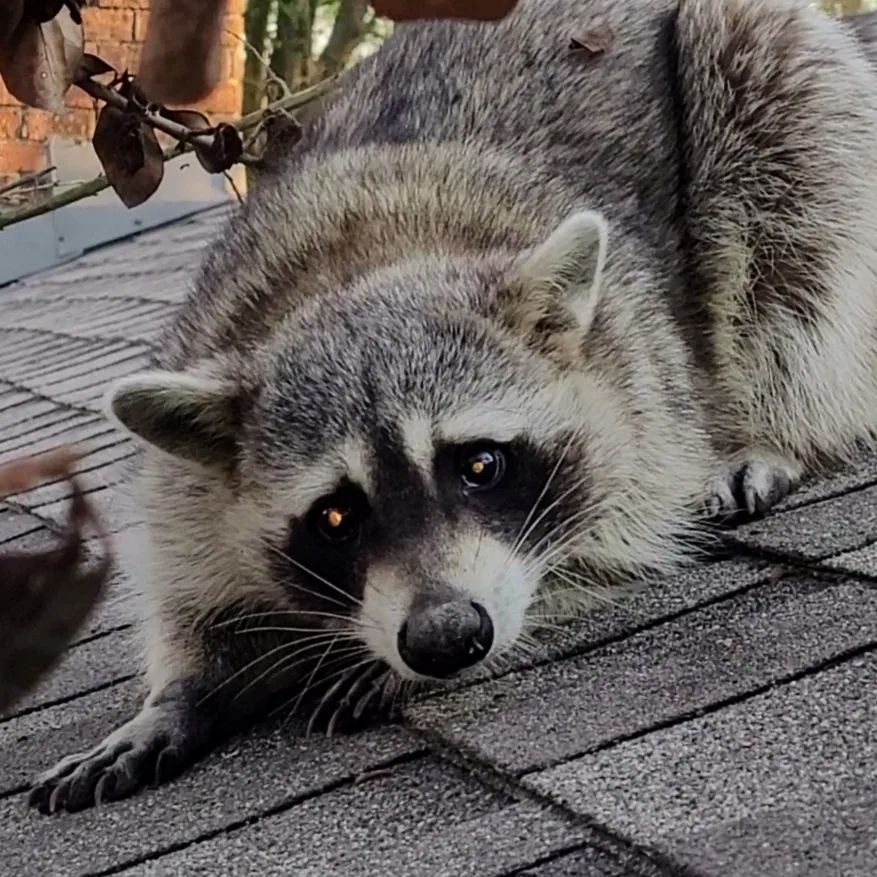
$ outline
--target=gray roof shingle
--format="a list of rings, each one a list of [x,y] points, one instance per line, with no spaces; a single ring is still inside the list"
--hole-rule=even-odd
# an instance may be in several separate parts
[[[0,876],[93,877],[100,875],[336,875],[388,877],[513,877],[872,877],[877,871],[877,519],[877,453],[846,470],[806,485],[767,519],[731,533],[728,556],[647,588],[551,635],[502,677],[429,695],[408,706],[401,722],[331,739],[302,737],[299,724],[277,721],[230,740],[174,783],[98,809],[46,818],[24,807],[27,783],[64,754],[91,747],[136,711],[143,693],[137,620],[142,596],[120,567],[109,595],[55,672],[0,725]],[[85,255],[73,263],[0,289],[0,460],[84,439],[94,450],[81,466],[91,498],[114,527],[121,558],[135,554],[142,535],[137,513],[119,487],[132,446],[101,416],[99,402],[109,380],[141,368],[155,332],[182,296],[204,244],[225,216],[221,208]],[[0,550],[36,550],[50,541],[67,512],[69,489],[56,482],[0,502]]]

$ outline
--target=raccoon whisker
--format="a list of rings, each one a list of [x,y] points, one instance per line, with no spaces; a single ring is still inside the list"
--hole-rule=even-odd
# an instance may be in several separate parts
[[[323,594],[316,590],[308,587],[292,579],[283,579],[284,586],[292,588],[301,593],[322,602],[326,602],[344,609],[349,610],[355,605],[351,602],[345,603],[337,598],[327,594]]]
[[[339,620],[348,623],[354,623],[365,627],[358,618],[348,616],[344,616],[336,613],[314,610],[301,610],[294,613],[299,615],[311,617],[321,617]]]
[[[277,645],[267,652],[260,654],[216,685],[206,697],[212,696],[250,670],[260,662],[268,659],[277,654],[293,648],[293,654],[286,656],[291,659],[302,652],[319,646],[333,635],[329,631],[322,631],[319,636],[308,637]],[[285,660],[285,657],[278,660]],[[350,637],[356,639],[357,637]]]
[[[309,569],[292,558],[287,558],[290,562],[299,567],[305,572],[317,578],[321,582],[332,588],[342,595],[347,597],[351,604],[357,607],[359,612],[369,621],[379,627],[377,620],[373,618],[365,612],[365,605],[362,600],[346,593],[343,589],[336,585],[334,585],[325,578],[319,577]],[[307,588],[299,582],[286,580],[286,584],[295,588],[303,593],[308,594],[320,600],[330,600],[331,602],[344,608],[351,608],[337,599],[329,597]],[[380,589],[375,588],[380,593]]]
[[[305,587],[297,582],[289,581],[285,582],[314,597],[332,602],[348,609],[350,604],[362,604],[361,600],[348,593],[342,588],[321,576],[266,539],[264,544],[281,559],[295,566],[334,592],[340,595],[343,601],[325,594],[321,594]]]
[[[618,599],[621,588],[617,587],[611,588],[599,582],[595,582],[569,567],[561,566],[557,567],[551,566],[549,570],[550,574],[555,576],[570,585],[570,588],[561,588],[553,593],[562,594],[574,593],[578,594],[585,593],[602,603],[606,603],[620,610],[627,611],[631,608],[627,601]]]
[[[537,543],[528,550],[527,556],[537,556],[543,546],[558,534],[573,523],[593,513],[594,506],[590,504],[584,508],[560,522],[547,533],[540,538]],[[532,523],[523,537],[519,542],[518,547],[509,554],[509,563],[532,532],[551,511],[571,493],[579,489],[582,481],[577,481],[546,507]],[[576,538],[576,533],[564,534],[571,541]],[[584,528],[578,532],[583,532]]]
[[[317,720],[323,708],[327,703],[331,702],[336,695],[344,686],[369,659],[365,659],[356,663],[350,668],[343,668],[340,678],[325,692],[311,713],[305,731],[305,736],[309,737],[313,734]]]
[[[261,661],[271,657],[271,656],[288,648],[292,648],[296,643],[283,643],[273,648],[267,652],[261,654],[233,673],[213,687],[201,700],[206,700],[213,696],[226,687]]]
[[[283,671],[288,671],[295,667],[312,659],[313,655],[305,655],[301,653],[318,648],[323,643],[312,643],[290,655],[279,658],[273,665],[265,670],[257,677],[249,682],[235,695],[234,700],[241,696],[250,688],[267,677]],[[359,650],[360,646],[350,646],[344,649],[339,649],[334,652],[335,655],[348,654]]]
[[[326,730],[326,737],[333,736],[339,720],[354,701],[364,685],[372,681],[376,672],[381,673],[381,665],[376,661],[371,665],[366,666],[351,684],[348,690],[336,705],[329,719]],[[371,692],[367,691],[366,696]]]
[[[373,656],[369,655],[351,666],[342,668],[339,679],[324,693],[311,712],[306,728],[306,736],[313,734],[324,707],[333,703],[338,694],[349,683],[354,686],[358,679],[367,674],[377,663]],[[330,722],[341,709],[341,705],[336,705],[330,716]],[[326,736],[332,736],[327,731]]]
[[[510,553],[510,557],[513,557],[521,548],[536,527],[543,521],[545,517],[561,503],[567,496],[579,489],[581,481],[577,481],[561,494],[556,499],[543,509],[536,519],[532,521],[526,531],[521,533]],[[564,524],[560,523],[550,533],[542,537],[537,545],[541,544],[560,528]],[[577,515],[584,510],[580,510]]]
[[[555,633],[564,634],[569,632],[569,628],[559,624],[552,623],[542,620],[537,620],[531,616],[525,619],[531,630],[538,631],[542,631],[543,630]]]
[[[213,696],[221,690],[226,687],[261,662],[270,658],[274,655],[283,652],[288,649],[296,649],[295,654],[298,654],[301,649],[301,640],[285,643],[281,643],[268,651],[260,654],[246,664],[229,675],[210,690],[203,698],[205,700]]]
[[[584,525],[571,529],[567,529],[594,513],[596,505],[590,504],[560,522],[531,547],[527,553],[527,558],[532,558],[535,563],[543,565],[550,562],[553,557],[567,548],[570,544],[578,542],[588,530],[588,526]],[[558,542],[549,544],[558,535],[561,537]],[[543,550],[546,543],[550,545],[547,549]]]
[[[347,597],[347,601],[345,602],[330,594],[321,593],[291,579],[285,578],[283,581],[284,585],[296,589],[302,593],[322,602],[326,602],[345,610],[349,611],[353,602],[349,595],[343,595]],[[266,547],[286,562],[292,561],[281,551],[276,546],[265,540]]]
[[[273,715],[282,710],[288,710],[287,715],[283,722],[285,726],[296,714],[301,701],[305,698],[316,685],[329,682],[348,670],[353,662],[353,666],[359,666],[365,661],[374,660],[364,644],[360,650],[352,650],[348,653],[345,649],[343,654],[334,657],[325,663],[324,670],[340,663],[342,664],[340,669],[330,673],[326,673],[319,679],[305,686],[295,697],[295,702],[292,707],[289,706],[294,697],[291,696],[273,710],[270,715]],[[358,662],[353,660],[359,655],[367,656]]]
[[[556,622],[566,616],[561,613],[532,613],[528,612],[525,618],[525,622],[539,622],[548,620]]]
[[[242,614],[230,619],[226,619],[213,623],[213,627],[220,628],[260,618],[268,620],[275,617],[279,618],[291,616],[318,617],[338,620],[347,624],[352,623],[356,624],[360,621],[353,617],[324,611],[289,609],[287,610],[275,610]]]
[[[397,702],[401,699],[404,705],[406,695],[414,688],[415,683],[411,680],[399,679],[393,687],[392,695],[392,699],[390,703],[390,712],[395,714]]]
[[[310,633],[309,635],[297,637],[288,645],[299,646],[316,642],[324,642],[334,639],[349,640],[361,642],[361,638],[355,630],[342,631],[325,629],[316,631],[312,629],[300,629],[281,627],[248,628],[251,632],[284,633],[295,632],[299,630]],[[240,634],[249,631],[238,631],[235,633]]]
[[[337,593],[344,598],[357,605],[362,607],[362,600],[357,598],[343,590],[340,586],[336,585],[325,578],[314,572],[300,562],[288,555],[285,555],[287,560],[307,574],[311,576]]]
[[[591,501],[570,515],[559,521],[534,544],[533,550],[541,551],[543,546],[560,535],[566,541],[579,539],[588,527],[581,522],[599,511],[600,503]],[[564,544],[563,541],[554,544]],[[577,485],[572,489],[577,489]]]
[[[524,629],[519,636],[519,640],[515,647],[521,648],[526,654],[530,656],[534,655],[541,645],[532,635],[527,628],[527,621],[530,616],[526,616],[524,620]]]
[[[477,563],[478,559],[482,546],[484,543],[484,533],[479,531],[477,539],[475,554],[471,563],[472,568],[477,568]]]
[[[298,698],[291,709],[293,713],[297,711],[302,701],[312,686],[314,680],[319,671],[335,644],[336,640],[334,638],[328,645],[310,675]]]
[[[356,704],[353,711],[353,718],[356,720],[360,719],[365,708],[375,695],[382,692],[386,683],[387,676],[392,672],[386,668],[376,679],[372,680],[371,685],[368,691]]]
[[[500,581],[507,572],[513,560],[533,531],[550,512],[555,508],[571,493],[579,489],[582,483],[582,479],[578,479],[545,508],[541,512],[528,526],[526,521],[507,556],[506,560],[495,577],[495,582]],[[555,527],[538,541],[526,554],[524,560],[525,567],[529,566],[531,570],[538,569],[541,558],[538,557],[539,548],[563,527],[576,518],[590,513],[593,508],[589,505]],[[563,457],[560,458],[548,480],[540,498],[544,495],[550,485],[552,479],[558,470]],[[576,433],[573,434],[564,451],[564,455],[567,453]],[[528,521],[538,505],[538,499],[527,518]]]
[[[386,674],[385,674],[379,707],[382,712],[385,709],[387,701],[391,694],[395,697],[396,693],[404,686],[404,681],[389,668]],[[395,702],[394,698],[390,703],[390,712],[394,708]]]
[[[620,605],[616,600],[596,589],[582,577],[578,576],[574,573],[561,567],[554,566],[548,568],[548,573],[555,576],[573,587],[567,593],[571,592],[585,594],[596,601],[608,604],[612,606],[616,606]]]
[[[365,709],[375,696],[381,689],[379,683],[374,679],[370,684],[367,690],[355,703],[351,712],[352,717],[356,721],[360,720]]]
[[[278,632],[283,633],[287,632],[294,633],[305,633],[320,632],[320,629],[316,629],[312,627],[290,627],[282,625],[270,625],[272,626],[252,627],[246,627],[240,630],[236,631],[237,634]],[[356,628],[377,630],[375,626],[362,623],[357,619],[345,619],[347,626],[355,626]],[[335,632],[336,628],[326,628],[321,629],[325,632]]]
[[[526,539],[530,532],[528,526],[539,505],[545,496],[565,459],[570,447],[580,431],[577,430],[572,433],[568,442],[564,450],[559,457],[541,492],[532,506],[513,544],[511,554],[514,555],[519,551],[521,545]]]

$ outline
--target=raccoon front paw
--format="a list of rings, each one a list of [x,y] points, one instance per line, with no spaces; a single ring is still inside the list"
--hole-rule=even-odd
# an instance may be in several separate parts
[[[724,523],[739,523],[743,520],[760,517],[792,492],[800,481],[802,470],[800,465],[771,454],[757,455],[753,454],[744,459],[729,463],[724,470],[711,481],[707,495],[707,514],[710,519]]]
[[[44,814],[52,814],[61,810],[76,812],[95,805],[128,797],[148,785],[160,785],[175,778],[201,756],[212,736],[212,726],[203,717],[199,717],[187,699],[183,701],[172,695],[144,707],[137,716],[114,732],[93,750],[68,756],[36,779],[29,795],[28,804]]]

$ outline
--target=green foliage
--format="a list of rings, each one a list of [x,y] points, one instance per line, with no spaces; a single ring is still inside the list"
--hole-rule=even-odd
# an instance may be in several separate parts
[[[246,16],[246,42],[247,56],[244,87],[244,112],[250,112],[287,93],[307,87],[324,78],[336,74],[377,45],[389,29],[389,23],[377,19],[366,0],[249,0]]]

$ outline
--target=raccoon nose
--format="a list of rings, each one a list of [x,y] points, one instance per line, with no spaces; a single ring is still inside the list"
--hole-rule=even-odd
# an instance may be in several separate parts
[[[399,631],[397,643],[400,655],[407,666],[418,674],[434,678],[448,678],[484,659],[492,646],[494,635],[493,622],[484,607],[477,603],[453,600],[430,604],[411,614]]]

